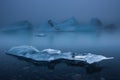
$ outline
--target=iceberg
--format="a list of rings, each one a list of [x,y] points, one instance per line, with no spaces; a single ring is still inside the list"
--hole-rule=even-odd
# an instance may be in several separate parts
[[[39,32],[43,31],[41,32],[52,31],[57,31],[56,27],[55,29],[56,22],[53,22],[51,19],[49,20],[43,24],[40,25],[35,28],[35,31]]]
[[[37,37],[45,37],[47,35],[43,33],[39,33],[39,34],[34,35]]]
[[[109,24],[104,27],[104,31],[112,33],[116,31],[117,31],[118,27],[114,24]]]
[[[36,32],[44,31],[42,32],[49,31],[59,31],[62,32],[60,31],[67,32],[69,31],[70,32],[77,32],[75,31],[80,32],[95,32],[100,29],[97,28],[100,28],[101,30],[102,26],[103,26],[101,21],[97,18],[92,18],[90,22],[90,25],[82,25],[75,19],[77,18],[72,17],[70,18],[58,23],[59,22],[54,21],[50,19],[45,23],[37,27],[36,27],[35,31],[36,29],[35,33]]]
[[[7,51],[7,54],[13,55],[15,56],[22,57],[30,59],[37,61],[45,61],[49,62],[61,59],[71,60],[78,61],[83,61],[89,64],[90,64],[102,61],[103,60],[112,59],[115,57],[106,57],[102,55],[98,55],[90,53],[84,54],[86,55],[81,54],[77,54],[72,52],[61,52],[60,50],[50,49],[45,49],[41,51],[40,51],[37,49],[31,46],[26,46],[27,45],[23,46],[20,46],[14,47]]]
[[[90,22],[92,24],[90,25],[97,26],[103,26],[103,25],[100,19],[96,18],[92,18]]]
[[[82,25],[77,27],[76,31],[83,32],[97,32],[97,28],[98,29],[96,26],[88,25]]]
[[[79,24],[77,20],[73,17],[72,17],[68,19],[63,21],[64,22],[59,23],[55,25],[58,30],[61,31],[76,31]]]
[[[56,22],[50,19],[45,23],[41,25],[36,28],[37,31],[76,31],[79,24],[77,20],[73,17],[70,18],[59,23]]]
[[[70,26],[79,25],[79,22],[73,17],[72,17],[68,19],[63,21],[64,22],[62,22],[57,25],[66,26]]]
[[[24,21],[20,21],[12,24],[11,25],[3,26],[0,31],[4,33],[14,34],[18,34],[21,33],[19,34],[27,33],[31,34],[33,30],[33,26],[32,25],[29,21],[25,20]]]

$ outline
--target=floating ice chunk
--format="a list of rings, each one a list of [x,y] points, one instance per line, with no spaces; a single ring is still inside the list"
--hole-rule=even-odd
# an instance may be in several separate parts
[[[50,49],[45,49],[40,52],[46,52],[52,54],[61,54],[61,51],[60,50]]]
[[[41,33],[34,36],[40,37],[44,37],[47,36],[43,33]]]
[[[9,50],[8,51],[7,53],[12,55],[19,56],[26,58],[27,58],[38,61],[49,61],[47,62],[56,60],[61,59],[74,60],[88,62],[86,63],[90,64],[102,61],[103,60],[109,59],[113,59],[113,57],[107,57],[100,55],[93,54],[89,53],[85,55],[79,54],[74,54],[71,52],[66,52],[62,53],[60,50],[50,49],[45,49],[41,51],[40,51],[35,48],[31,46],[17,46],[19,47],[14,47]]]
[[[99,55],[88,53],[88,54],[81,56],[82,55],[78,56],[75,56],[75,59],[81,60],[85,61],[90,64],[97,62],[99,62],[103,60],[109,59],[113,59],[113,57],[107,57],[100,55]]]
[[[8,51],[10,55],[11,54],[22,56],[26,54],[31,54],[38,53],[40,51],[35,48],[31,46],[17,46],[19,47],[14,47],[12,48]]]

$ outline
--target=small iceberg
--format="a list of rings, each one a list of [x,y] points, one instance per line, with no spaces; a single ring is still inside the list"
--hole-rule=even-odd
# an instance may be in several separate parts
[[[34,36],[41,37],[45,37],[47,35],[43,33],[39,33],[41,34],[37,34]]]
[[[71,53],[73,52],[61,52],[60,50],[50,49],[45,49],[41,51],[40,51],[37,49],[31,46],[17,46],[19,47],[14,47],[9,50],[8,50],[7,54],[8,54],[12,55],[26,58],[31,59],[37,61],[46,61],[48,62],[60,59],[72,60],[77,61],[83,61],[89,64],[90,64],[102,61],[103,60],[112,59],[115,57],[106,57],[102,55],[98,55],[90,53],[87,53],[86,55]]]

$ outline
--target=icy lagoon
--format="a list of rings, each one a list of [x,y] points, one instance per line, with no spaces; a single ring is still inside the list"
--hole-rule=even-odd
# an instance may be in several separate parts
[[[0,70],[2,73],[0,76],[2,79],[11,80],[17,79],[18,80],[27,80],[25,79],[31,80],[35,80],[33,79],[40,80],[40,79],[47,80],[64,80],[62,79],[71,80],[75,80],[79,79],[86,80],[118,80],[120,79],[119,70],[120,65],[119,61],[120,61],[119,55],[120,51],[119,46],[120,48],[120,42],[119,44],[120,39],[118,34],[106,34],[108,33],[102,34],[97,34],[93,32],[89,33],[77,32],[41,32],[47,36],[36,36],[36,33],[31,36],[32,35],[24,34],[15,34],[1,33],[0,46],[1,47],[0,52],[1,52],[0,57],[0,61],[1,65],[0,66]],[[53,55],[57,53],[58,54],[66,52],[74,52],[80,55],[80,54],[87,55],[87,53],[91,53],[97,55],[102,55],[106,57],[114,57],[114,59],[99,61],[101,62],[91,64],[87,64],[83,62],[72,61],[66,60],[58,60],[50,62],[41,62],[30,60],[28,59],[15,56],[6,55],[6,52],[15,47],[18,47],[22,45],[32,46],[35,47],[35,52],[44,52],[51,51],[50,55],[51,54]],[[53,49],[55,50],[50,50]]]
[[[120,0],[0,0],[0,80],[120,80]]]
[[[18,22],[18,23],[11,25],[6,26],[1,29],[0,34],[1,39],[0,40],[0,61],[1,65],[0,66],[0,70],[3,74],[0,74],[0,78],[4,80],[79,80],[118,80],[120,79],[119,74],[115,73],[119,73],[119,69],[120,63],[119,65],[120,40],[119,31],[113,30],[112,31],[110,27],[115,28],[114,24],[107,27],[99,25],[99,20],[97,19],[92,20],[95,25],[83,26],[78,25],[78,24],[74,18],[69,19],[58,24],[55,23],[50,20],[42,26],[34,27],[27,21]],[[105,28],[99,29],[99,26]]]

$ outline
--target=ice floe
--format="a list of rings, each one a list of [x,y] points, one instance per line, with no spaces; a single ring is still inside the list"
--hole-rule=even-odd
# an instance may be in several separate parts
[[[60,59],[72,60],[83,61],[89,64],[90,64],[102,61],[103,60],[112,59],[115,57],[106,57],[102,55],[98,55],[90,53],[84,54],[86,55],[80,54],[76,54],[72,52],[61,52],[60,50],[50,49],[45,49],[41,51],[40,51],[37,49],[31,46],[17,46],[19,47],[14,47],[9,50],[8,50],[7,54],[18,56],[25,57],[23,58],[27,58],[37,61],[48,61],[48,62]]]
[[[41,37],[45,37],[47,35],[43,33],[39,33],[41,34],[37,34],[34,36]]]

